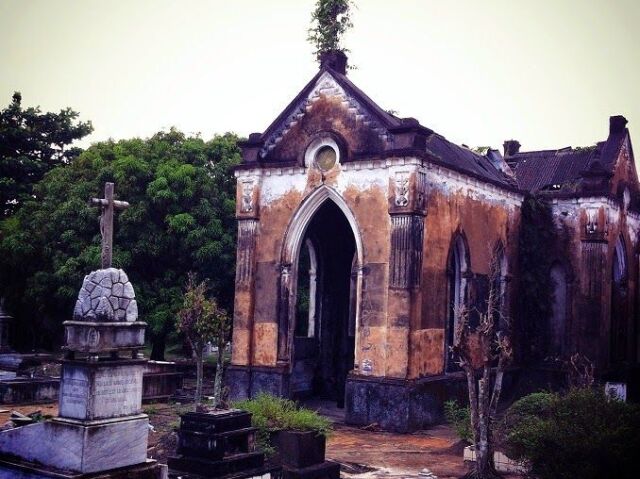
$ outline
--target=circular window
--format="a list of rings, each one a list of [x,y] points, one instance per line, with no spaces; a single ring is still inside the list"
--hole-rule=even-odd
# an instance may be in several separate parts
[[[334,167],[336,163],[337,159],[337,155],[336,151],[332,146],[324,145],[317,150],[315,157],[315,162],[318,167],[323,171],[327,171]]]

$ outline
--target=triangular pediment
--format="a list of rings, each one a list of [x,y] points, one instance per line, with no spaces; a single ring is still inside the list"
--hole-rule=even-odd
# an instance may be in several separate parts
[[[264,159],[283,141],[289,132],[299,124],[313,109],[315,104],[322,99],[329,99],[335,104],[340,104],[346,113],[361,126],[370,129],[383,143],[389,139],[388,128],[393,126],[400,121],[383,110],[356,87],[344,75],[337,73],[330,69],[322,69],[305,87],[269,127],[262,135],[263,145],[259,154],[260,158]]]

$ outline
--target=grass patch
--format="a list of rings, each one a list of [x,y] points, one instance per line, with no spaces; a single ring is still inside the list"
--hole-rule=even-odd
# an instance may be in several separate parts
[[[273,454],[274,450],[270,442],[270,437],[273,432],[280,430],[313,431],[326,437],[332,432],[332,425],[329,420],[321,416],[315,411],[300,407],[294,401],[262,393],[253,399],[234,402],[232,406],[252,413],[252,425],[258,429],[257,440],[259,445],[267,455]]]
[[[473,432],[471,427],[470,408],[461,406],[455,401],[451,400],[444,403],[444,413],[446,421],[451,425],[460,439],[473,444]]]

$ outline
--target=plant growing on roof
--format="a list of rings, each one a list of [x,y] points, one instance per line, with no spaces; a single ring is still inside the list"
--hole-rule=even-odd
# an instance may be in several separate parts
[[[223,356],[230,323],[229,317],[225,310],[219,307],[215,299],[206,298],[207,285],[205,281],[197,282],[195,274],[189,273],[182,309],[178,313],[177,329],[185,335],[196,357],[196,383],[195,402],[197,406],[202,400],[204,348],[207,342],[215,342],[217,346],[217,353],[216,370],[214,384],[214,407],[218,407],[221,401],[222,389]]]
[[[353,26],[350,15],[350,10],[353,4],[352,0],[317,0],[315,9],[312,15],[312,25],[308,31],[308,40],[315,48],[314,54],[319,62],[322,53],[332,51],[347,51],[343,46],[341,42],[344,33]]]

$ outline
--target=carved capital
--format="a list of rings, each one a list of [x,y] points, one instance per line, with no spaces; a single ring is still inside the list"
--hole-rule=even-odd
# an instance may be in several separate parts
[[[424,215],[426,211],[426,199],[427,187],[426,172],[419,170],[408,170],[403,170],[395,171],[390,178],[389,205],[389,213],[393,215],[398,214],[419,214]]]
[[[246,218],[258,218],[258,192],[259,194],[258,182],[256,178],[238,178],[237,193],[236,197],[237,205],[237,219]]]

